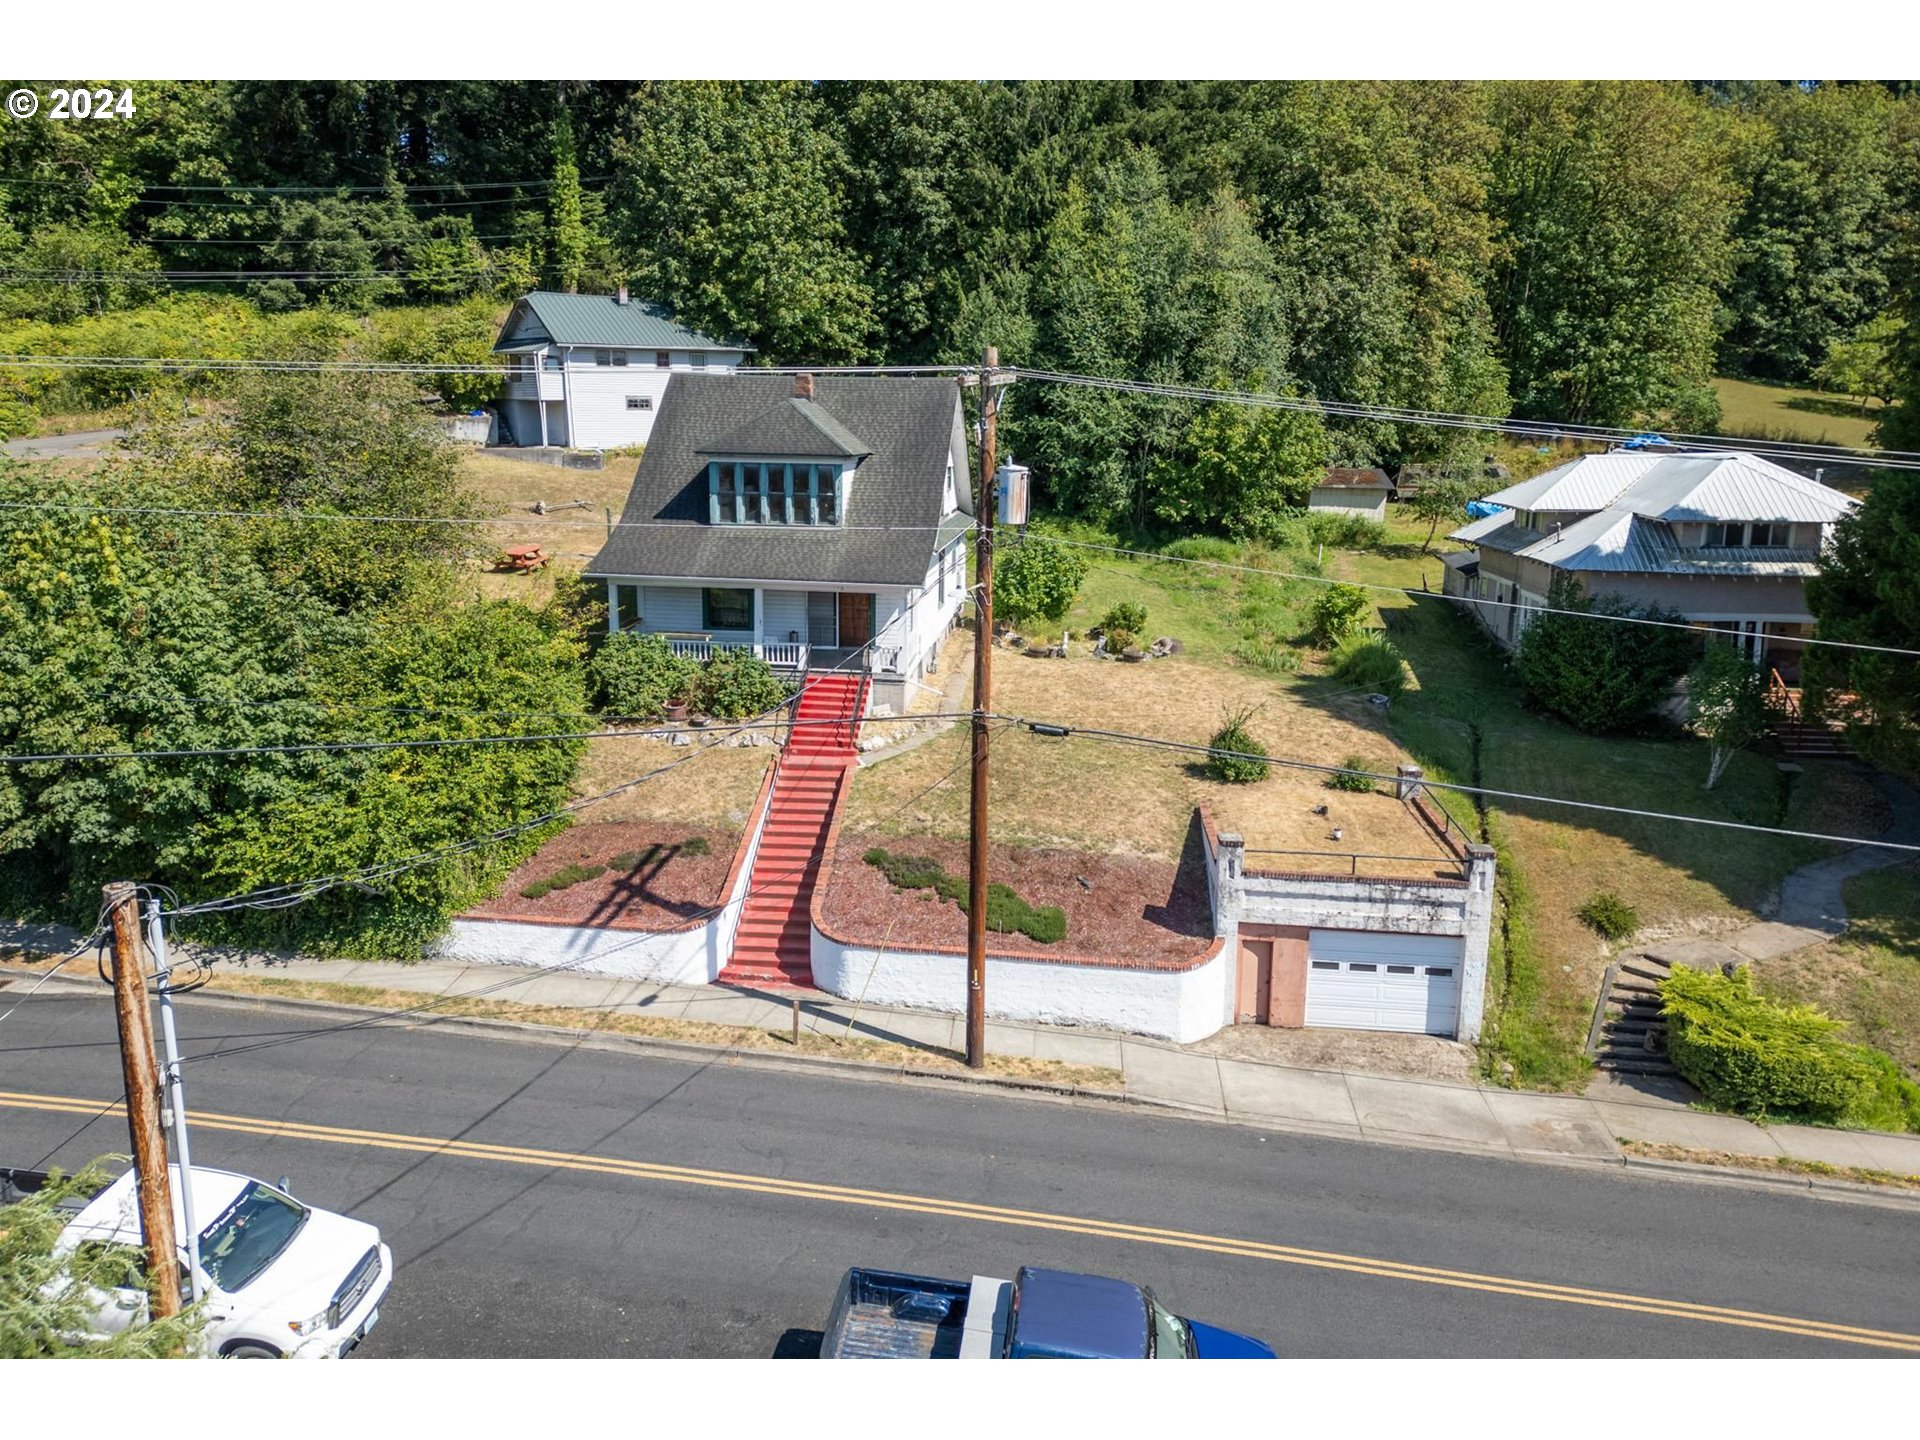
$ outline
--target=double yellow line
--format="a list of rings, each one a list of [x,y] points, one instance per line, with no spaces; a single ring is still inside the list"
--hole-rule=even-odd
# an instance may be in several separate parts
[[[359,1146],[482,1161],[609,1174],[635,1179],[904,1212],[1218,1254],[1499,1295],[1757,1330],[1920,1355],[1920,1335],[1618,1292],[1582,1288],[1171,1229],[903,1193],[534,1148],[195,1111],[190,1114],[195,1127],[280,1139]],[[84,1115],[104,1114],[99,1100],[0,1091],[0,1107]]]

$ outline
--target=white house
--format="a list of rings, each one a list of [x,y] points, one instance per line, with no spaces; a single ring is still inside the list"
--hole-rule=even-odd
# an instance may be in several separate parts
[[[508,357],[511,366],[500,403],[501,443],[519,446],[563,446],[581,449],[608,449],[648,442],[671,376],[682,373],[734,371],[753,347],[737,342],[721,343],[677,323],[659,305],[632,300],[624,286],[613,296],[533,292],[516,301],[493,348]]]
[[[851,664],[873,674],[870,702],[903,710],[915,684],[923,683],[965,597],[965,534],[973,525],[966,438],[959,387],[952,379],[759,374],[749,370],[726,376],[673,373],[619,525],[585,573],[607,583],[610,627],[665,635],[683,653],[702,657],[715,648],[745,647],[781,668],[796,670]]]

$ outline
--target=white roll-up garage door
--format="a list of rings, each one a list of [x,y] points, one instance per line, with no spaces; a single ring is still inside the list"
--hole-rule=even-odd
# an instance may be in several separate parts
[[[1397,1031],[1453,1036],[1457,1031],[1464,939],[1460,937],[1314,929],[1309,934],[1306,1026]]]

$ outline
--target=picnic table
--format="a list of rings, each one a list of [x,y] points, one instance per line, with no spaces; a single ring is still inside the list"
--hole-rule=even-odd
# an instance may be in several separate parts
[[[548,563],[550,558],[540,544],[506,547],[495,563],[495,569],[526,573],[542,570]]]

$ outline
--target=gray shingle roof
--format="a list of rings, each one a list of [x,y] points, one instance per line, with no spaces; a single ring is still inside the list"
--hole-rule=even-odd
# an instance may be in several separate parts
[[[870,453],[848,477],[845,526],[709,525],[706,459],[720,442],[771,412],[792,409],[792,377],[748,371],[722,375],[675,374],[670,380],[625,508],[617,531],[586,569],[588,575],[901,585],[922,584],[934,550],[970,525],[970,513],[942,519],[946,466],[957,451],[956,493],[963,511],[971,511],[959,390],[951,379],[822,375],[816,378],[814,406]]]
[[[758,412],[726,434],[698,447],[698,453],[717,456],[843,459],[870,456],[873,449],[812,400],[791,398]]]
[[[754,348],[739,341],[718,341],[676,322],[661,304],[635,299],[623,306],[612,296],[535,291],[516,301],[515,314],[525,307],[557,344],[644,349],[718,350],[750,351]],[[504,348],[506,334],[514,327],[512,315],[494,349]]]

